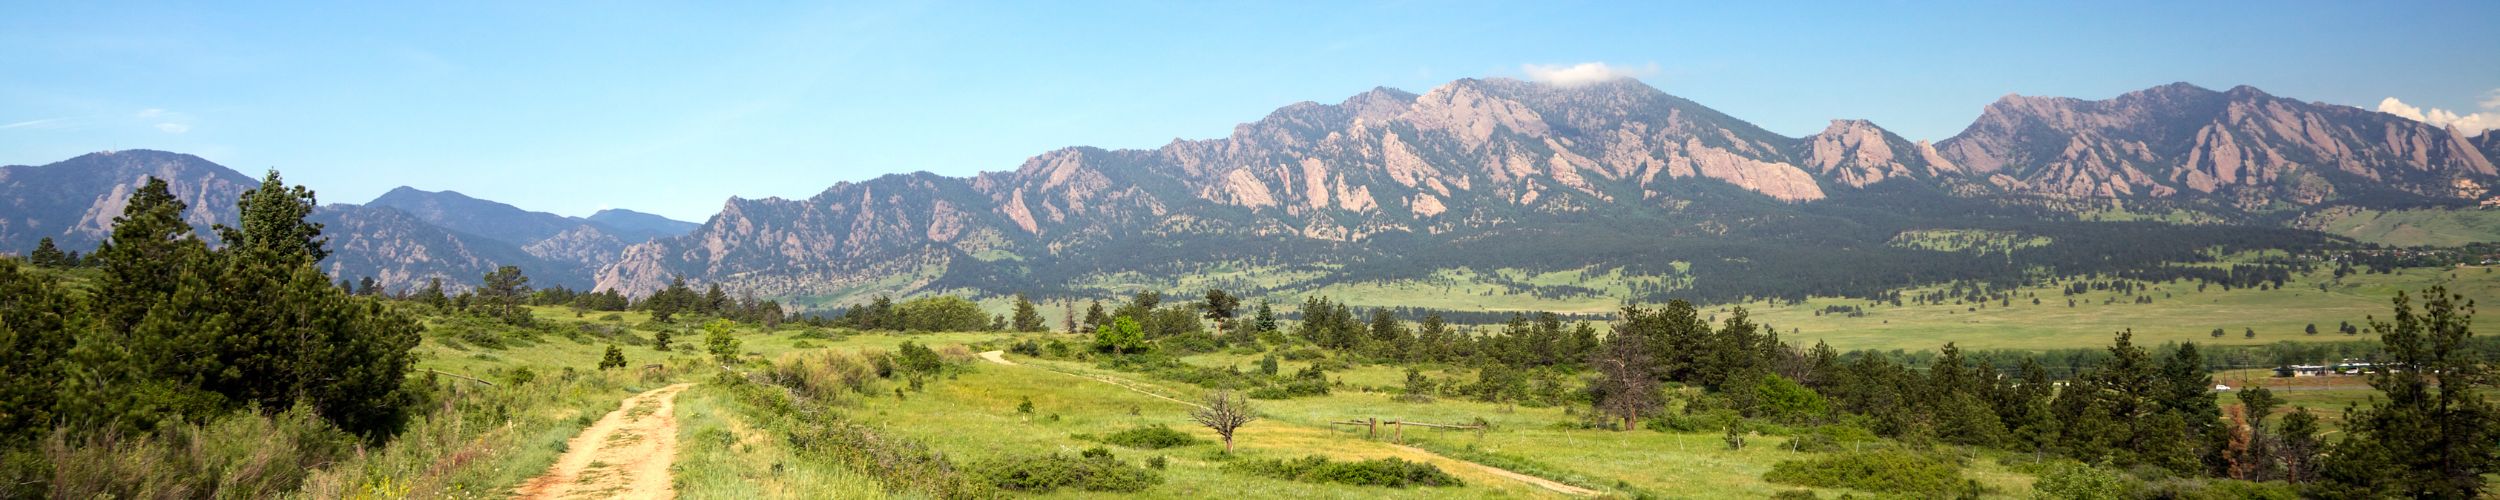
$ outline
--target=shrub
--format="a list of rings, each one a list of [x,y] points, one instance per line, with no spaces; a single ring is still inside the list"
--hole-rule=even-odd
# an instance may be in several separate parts
[[[1082,456],[1072,457],[1055,453],[1049,455],[1004,457],[974,464],[971,470],[982,481],[1002,489],[1031,493],[1045,493],[1064,488],[1103,492],[1139,492],[1162,482],[1162,477],[1154,472],[1119,460],[1103,448],[1087,449]]]
[[[2137,498],[2140,486],[2137,482],[2117,471],[2093,466],[2069,460],[2060,460],[2040,465],[2033,488],[2040,498],[2077,500],[2111,498]]]
[[[73,438],[65,431],[56,431],[41,444],[42,459],[51,462],[49,498],[181,498],[185,497],[276,498],[295,491],[315,470],[358,454],[355,438],[323,422],[309,407],[301,407],[266,417],[251,409],[231,413],[204,424],[186,424],[159,429],[156,434],[128,437],[111,430],[92,436]]]
[[[1198,444],[1202,441],[1182,432],[1161,424],[1126,429],[1106,436],[1103,441],[1111,444],[1136,449],[1160,449]]]
[[[1336,462],[1314,455],[1298,459],[1280,460],[1242,460],[1227,464],[1225,468],[1252,474],[1311,483],[1335,483],[1364,486],[1382,486],[1396,488],[1412,486],[1463,486],[1458,479],[1429,464],[1394,458],[1377,459],[1355,462]]]
[[[874,391],[872,384],[876,378],[872,363],[859,354],[828,351],[804,351],[784,355],[774,361],[765,374],[773,383],[790,389],[795,393],[812,399],[835,400],[845,391],[857,394],[868,394]]]
[[[1953,496],[1976,492],[1980,487],[1975,482],[1964,479],[1954,459],[1899,451],[1836,454],[1809,460],[1791,460],[1778,462],[1762,477],[1769,482],[1813,487],[1846,488],[1932,497]]]

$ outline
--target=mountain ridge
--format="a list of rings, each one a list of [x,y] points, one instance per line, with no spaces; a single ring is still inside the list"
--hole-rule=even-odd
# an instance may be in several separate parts
[[[689,237],[644,242],[598,275],[598,287],[640,295],[677,276],[770,295],[819,295],[853,289],[877,276],[835,269],[942,269],[1003,254],[1030,260],[1117,246],[1129,238],[1289,238],[1351,245],[1392,234],[1455,235],[1573,214],[1631,211],[1672,218],[1696,183],[1729,185],[1781,203],[1808,204],[1897,179],[1934,185],[1958,196],[2211,203],[2240,210],[2308,206],[2356,196],[2400,196],[2412,201],[2477,200],[2493,174],[2489,159],[2459,134],[2374,111],[2278,98],[2246,85],[2219,92],[2179,82],[2098,101],[2010,95],[1991,105],[1963,133],[1933,144],[1909,141],[1865,120],[1835,120],[1823,132],[1790,138],[1627,78],[1570,88],[1496,78],[1456,80],[1420,94],[1382,87],[1330,104],[1294,103],[1236,127],[1226,138],[1173,141],[1155,149],[1061,148],[1033,156],[1015,169],[957,178],[921,173],[842,183],[806,200],[739,200]],[[929,201],[920,205],[899,204],[892,195]]]

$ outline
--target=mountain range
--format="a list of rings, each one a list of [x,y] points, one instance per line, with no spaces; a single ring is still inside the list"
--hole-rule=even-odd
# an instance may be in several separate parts
[[[2052,247],[2015,252],[2056,267],[2109,234],[2124,239],[2166,231],[2153,226],[2087,222],[2103,213],[2189,212],[2224,226],[2280,231],[2284,220],[2319,207],[2468,205],[2491,196],[2500,131],[2474,136],[2376,111],[2277,97],[2245,85],[2220,92],[2179,82],[2097,100],[2009,95],[1987,106],[1964,132],[1937,142],[1911,141],[1864,120],[1836,120],[1816,134],[1790,138],[1630,79],[1569,86],[1501,79],[1465,79],[1418,94],[1380,87],[1333,104],[1293,103],[1214,140],[1177,140],[1154,150],[1067,148],[1036,155],[1014,170],[951,177],[921,172],[839,183],[808,199],[729,199],[719,214],[700,225],[619,210],[573,219],[447,192],[397,189],[364,205],[329,205],[321,211],[339,254],[328,263],[341,276],[371,275],[401,286],[432,276],[468,281],[495,264],[522,263],[540,280],[646,294],[677,276],[812,307],[852,303],[871,294],[940,291],[1097,293],[1145,287],[1218,284],[1261,292],[1309,291],[1352,283],[1443,282],[1500,269],[1611,274],[1643,293],[1723,293],[1733,297],[1858,291],[1969,272],[1968,255],[1892,244],[1909,231],[1976,228],[2070,236]],[[0,167],[0,248],[23,249],[47,235],[74,249],[92,247],[139,175],[172,179],[200,225],[231,218],[232,200],[252,179],[187,155],[125,150],[88,155],[41,167]],[[1818,270],[1837,255],[1841,262],[1906,271],[1907,278]],[[1509,284],[1532,293],[1592,293],[1551,284]]]
[[[627,245],[687,233],[695,224],[624,210],[609,210],[585,219],[525,210],[448,191],[434,193],[401,186],[365,204],[330,204],[317,207],[310,219],[323,224],[333,256],[322,263],[326,271],[343,278],[374,277],[386,290],[407,290],[439,277],[456,290],[475,283],[480,276],[504,264],[529,268],[536,283],[588,287],[590,274],[614,261]],[[260,185],[256,178],[191,155],[147,150],[96,152],[43,166],[0,166],[0,207],[7,208],[0,220],[0,250],[25,251],[47,236],[66,249],[90,250],[110,234],[111,220],[119,216],[127,197],[150,177],[163,179],[188,206],[185,215],[200,236],[214,243],[212,224],[232,224],[239,217],[235,204],[244,191]]]
[[[1177,141],[1153,150],[1060,149],[1033,157],[1016,170],[956,178],[918,173],[840,184],[808,199],[733,199],[708,223],[687,236],[635,245],[597,277],[598,287],[645,294],[677,275],[774,296],[818,296],[929,289],[1075,289],[1214,262],[1261,267],[1364,261],[1367,267],[1406,268],[1384,279],[1425,279],[1439,266],[1394,263],[1419,249],[1488,245],[1487,239],[1522,238],[1521,226],[1576,224],[1605,226],[1563,237],[1604,240],[1731,236],[1729,228],[1823,209],[1868,204],[1870,193],[1921,190],[1909,198],[1983,200],[1990,207],[2052,207],[2045,219],[2112,207],[2179,207],[2245,222],[2325,204],[2451,204],[2482,199],[2495,172],[2489,151],[2495,141],[2378,112],[2277,97],[2243,85],[2223,92],[2174,83],[2098,101],[2009,95],[1988,106],[1966,131],[1937,143],[1910,141],[1864,120],[1835,120],[1823,132],[1792,139],[1629,79],[1570,87],[1503,79],[1468,79],[1416,94],[1383,87],[1331,104],[1290,104],[1217,140]],[[1628,264],[1618,257],[1554,255],[1542,266],[1612,268]],[[1344,268],[1312,271],[1357,280]],[[1756,238],[1802,236],[1757,232],[1732,235]],[[1682,262],[1708,255],[1663,255]]]

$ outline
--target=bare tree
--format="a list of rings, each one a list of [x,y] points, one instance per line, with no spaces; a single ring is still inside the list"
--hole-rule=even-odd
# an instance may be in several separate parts
[[[1589,381],[1593,407],[1598,413],[1622,420],[1622,430],[1632,430],[1640,417],[1659,406],[1657,381],[1644,328],[1652,328],[1657,324],[1648,313],[1638,309],[1626,308],[1626,323],[1615,328],[1589,362],[1601,377]]]
[[[1219,434],[1225,446],[1226,453],[1231,453],[1234,433],[1240,427],[1256,419],[1255,410],[1247,400],[1227,390],[1218,390],[1208,396],[1204,404],[1191,411],[1191,415],[1194,420]]]

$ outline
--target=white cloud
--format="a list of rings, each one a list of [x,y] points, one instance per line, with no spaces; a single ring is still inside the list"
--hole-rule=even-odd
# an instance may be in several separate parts
[[[52,118],[23,121],[5,124],[0,124],[0,129],[15,129],[24,128],[47,129],[59,128],[69,122],[70,118],[64,117],[60,118]]]
[[[167,111],[160,108],[150,108],[139,111],[135,115],[136,117],[144,119],[149,118],[153,118],[165,115]]]
[[[2493,110],[2500,110],[2500,89],[2495,89],[2486,93],[2484,99],[2478,102],[2479,106],[2484,110],[2490,111]]]
[[[1522,66],[1522,70],[1533,81],[1566,87],[1578,86],[1652,74],[1659,70],[1654,63],[1635,68],[1617,68],[1602,62],[1587,62],[1569,66],[1543,65],[1528,64]]]
[[[156,124],[154,127],[161,131],[172,134],[182,134],[188,132],[192,126],[186,124],[170,122]]]
[[[2412,106],[2392,97],[2385,98],[2376,106],[2378,111],[2433,125],[2454,128],[2467,135],[2476,135],[2488,130],[2500,129],[2500,90],[2495,90],[2490,97],[2478,103],[2486,111],[2461,115],[2448,110]]]

